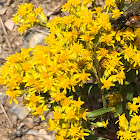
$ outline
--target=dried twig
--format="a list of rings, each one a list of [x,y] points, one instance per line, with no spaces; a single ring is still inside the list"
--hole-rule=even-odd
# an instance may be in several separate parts
[[[6,41],[8,46],[10,50],[11,52],[12,50],[12,48],[8,38],[8,35],[5,28],[1,17],[0,18],[0,23],[2,26],[5,36]]]
[[[61,9],[61,6],[68,0],[62,0],[56,7],[49,12],[47,13],[47,17],[48,17]]]
[[[9,124],[12,129],[13,125],[10,120],[2,104],[0,102],[0,105],[5,116],[8,121]]]

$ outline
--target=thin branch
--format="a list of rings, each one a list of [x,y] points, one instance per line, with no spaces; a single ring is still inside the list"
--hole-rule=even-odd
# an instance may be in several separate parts
[[[123,114],[124,112],[126,117],[128,119],[126,111],[126,99],[124,91],[124,84],[121,89],[122,101]]]
[[[10,50],[11,52],[12,50],[12,48],[8,38],[8,34],[7,33],[4,25],[1,17],[0,18],[0,23],[3,29],[6,41],[8,46]]]
[[[117,129],[115,123],[112,118],[111,116],[111,112],[108,112],[107,114],[110,121],[115,131],[117,131]]]
[[[51,10],[51,11],[47,13],[47,17],[48,17],[61,9],[61,6],[65,4],[66,0],[62,0],[56,7],[55,5],[55,8]]]
[[[0,105],[5,116],[8,121],[9,124],[12,129],[13,125],[10,120],[2,104],[0,102]]]

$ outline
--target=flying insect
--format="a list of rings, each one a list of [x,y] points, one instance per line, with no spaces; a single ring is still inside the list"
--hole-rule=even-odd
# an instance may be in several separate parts
[[[135,3],[127,9],[124,13],[125,14],[123,14],[117,19],[113,21],[111,21],[112,26],[114,29],[119,28],[117,29],[122,29],[123,27],[128,28],[126,27],[130,27],[134,29],[135,28],[140,28],[140,1]]]

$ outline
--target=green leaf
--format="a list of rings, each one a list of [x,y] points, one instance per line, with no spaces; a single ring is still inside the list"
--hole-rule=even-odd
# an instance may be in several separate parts
[[[129,85],[130,83],[131,82],[125,81],[125,85]]]
[[[93,86],[91,85],[88,90],[88,96],[91,92],[91,90]]]
[[[84,140],[98,140],[98,137],[97,137],[93,135],[89,135],[91,136],[87,136],[83,137],[86,139]]]
[[[133,93],[127,93],[126,99],[129,101],[131,101],[133,97]]]
[[[123,112],[122,108],[122,104],[121,104],[117,106],[115,110],[117,111],[114,113],[114,116],[115,118],[118,117],[118,114],[122,114]]]
[[[99,136],[97,140],[105,140],[104,138],[100,137]],[[110,140],[108,139],[107,139],[106,140]]]
[[[94,118],[88,118],[88,120],[93,121],[97,118],[92,117]]]
[[[105,140],[105,138],[94,136],[96,135],[91,135],[83,138],[85,138],[85,140]],[[106,140],[108,140],[107,138]]]
[[[134,87],[130,84],[131,85],[127,85],[125,88],[126,99],[129,101],[131,101],[133,97],[134,91]]]
[[[91,112],[87,112],[87,117],[90,118],[94,118],[101,115],[106,113],[109,112],[114,111],[116,109],[114,107],[111,107],[107,108],[101,108],[97,110]]]
[[[133,70],[128,71],[126,74],[126,81],[131,82],[133,82],[136,78],[136,71],[132,69]]]
[[[91,133],[89,134],[93,134],[93,131],[88,129],[84,129],[84,132]]]
[[[83,90],[86,95],[92,94],[96,94],[100,92],[97,84],[91,83],[87,83],[83,85]]]

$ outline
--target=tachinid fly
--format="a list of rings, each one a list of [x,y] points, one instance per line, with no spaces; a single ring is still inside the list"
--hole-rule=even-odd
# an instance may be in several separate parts
[[[123,14],[117,19],[113,21],[111,21],[112,26],[114,29],[119,28],[117,29],[122,29],[123,27],[128,28],[126,27],[136,28],[140,28],[140,1],[135,3],[125,11],[124,14]]]

